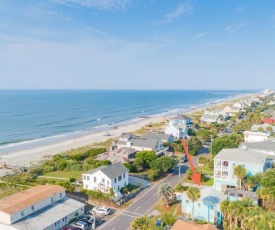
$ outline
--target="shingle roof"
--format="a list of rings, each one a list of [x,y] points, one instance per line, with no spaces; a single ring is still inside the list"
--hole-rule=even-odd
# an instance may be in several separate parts
[[[38,185],[36,186],[31,188],[15,194],[0,200],[0,211],[9,214],[15,213],[38,202],[46,199],[52,196],[57,193],[59,193],[66,190],[66,189],[58,185]]]
[[[174,225],[172,226],[171,230],[186,230],[184,229],[189,230],[217,230],[217,229],[214,225],[210,224],[205,224],[201,225],[185,221],[178,219]]]
[[[146,134],[141,137],[142,138],[150,139],[151,138],[153,139],[164,140],[168,141],[171,136],[171,134],[166,134],[154,133],[150,132]]]
[[[219,152],[215,157],[214,159],[226,160],[231,161],[248,163],[259,164],[264,164],[266,159],[266,154],[264,153],[258,152],[254,150],[249,149],[245,149],[235,148],[233,149],[224,149]]]
[[[163,142],[156,139],[149,138],[147,139],[138,138],[136,139],[131,139],[132,146],[136,146],[141,147],[150,148],[154,149],[156,145],[158,145]]]
[[[176,116],[171,118],[171,120],[191,120],[191,118],[185,115],[178,115]]]
[[[244,148],[246,147],[248,149],[260,150],[269,151],[274,151],[275,153],[275,142],[269,141],[262,141],[260,142],[244,142],[239,145],[240,148]]]
[[[200,118],[203,120],[219,120],[217,119],[221,116],[219,115],[205,114]]]
[[[119,162],[116,163],[111,165],[105,166],[101,166],[97,168],[92,170],[85,173],[83,174],[89,174],[91,175],[97,172],[98,171],[100,171],[105,174],[108,178],[113,179],[125,173],[129,172],[129,170]]]

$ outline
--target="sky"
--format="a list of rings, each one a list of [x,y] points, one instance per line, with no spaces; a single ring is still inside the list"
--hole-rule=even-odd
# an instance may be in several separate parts
[[[0,0],[0,89],[185,89],[254,89],[275,88],[275,0],[257,0],[169,0]]]

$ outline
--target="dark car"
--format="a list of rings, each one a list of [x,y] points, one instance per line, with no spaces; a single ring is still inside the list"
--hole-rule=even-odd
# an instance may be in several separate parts
[[[74,226],[68,225],[70,226],[67,226],[61,229],[64,230],[82,230],[82,229],[75,226]]]
[[[181,162],[185,162],[184,163],[188,161],[187,156],[185,154],[182,158],[181,156]]]

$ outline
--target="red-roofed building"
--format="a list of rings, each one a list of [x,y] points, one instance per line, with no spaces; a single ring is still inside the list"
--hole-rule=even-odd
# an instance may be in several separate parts
[[[205,224],[201,225],[185,221],[181,220],[177,220],[176,222],[171,229],[172,230],[186,230],[184,229],[189,230],[218,230],[214,225],[210,224]]]
[[[262,121],[263,123],[268,124],[275,124],[275,118],[263,118]]]

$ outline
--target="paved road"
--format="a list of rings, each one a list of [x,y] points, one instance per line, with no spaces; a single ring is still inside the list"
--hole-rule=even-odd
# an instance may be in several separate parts
[[[125,209],[119,216],[115,216],[97,229],[100,230],[125,230],[129,229],[131,221],[136,218],[144,215],[148,215],[153,209],[154,205],[158,202],[159,198],[157,193],[159,184],[164,183],[169,183],[173,188],[179,181],[179,172],[177,168],[173,174],[169,174],[166,178],[155,184],[153,184],[148,188],[142,191],[137,197],[132,204]],[[180,180],[185,176],[186,171],[189,167],[189,162],[181,165],[181,169]],[[197,164],[197,156],[193,157],[193,162],[196,167]]]

